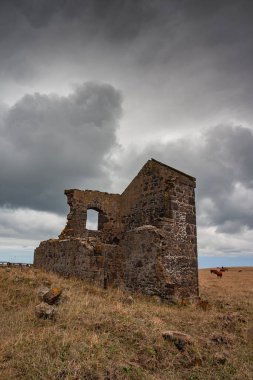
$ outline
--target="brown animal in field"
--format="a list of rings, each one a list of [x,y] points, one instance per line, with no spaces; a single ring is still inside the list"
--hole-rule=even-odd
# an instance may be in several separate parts
[[[220,269],[221,273],[222,272],[228,271],[228,268],[222,266]]]
[[[212,273],[217,275],[217,277],[222,278],[222,272],[220,270],[212,269],[210,271],[211,275]]]
[[[216,277],[222,278],[222,272],[221,271],[217,271],[216,275],[218,276]]]

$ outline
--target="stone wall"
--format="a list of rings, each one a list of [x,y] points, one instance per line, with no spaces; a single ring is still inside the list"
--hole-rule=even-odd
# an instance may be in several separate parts
[[[198,296],[198,278],[196,274],[197,261],[196,256],[187,255],[185,251],[181,251],[181,247],[173,241],[173,237],[170,232],[159,229],[153,226],[143,226],[128,232],[122,244],[126,253],[126,288],[136,291],[141,291],[147,294],[153,295],[157,295],[169,300],[175,300],[178,298],[189,298]]]
[[[55,271],[62,274],[75,275],[87,280],[95,282],[103,286],[111,285],[158,296],[170,300],[181,298],[198,298],[197,247],[195,205],[195,182],[194,178],[155,160],[151,159],[144,166],[126,189],[121,195],[88,190],[84,191],[74,189],[65,191],[70,208],[66,226],[57,239],[42,242],[35,252],[35,266]],[[99,212],[98,231],[90,231],[86,229],[87,209],[93,209]]]
[[[98,226],[98,230],[110,234],[114,231],[119,229],[120,221],[120,195],[116,194],[111,194],[103,192],[87,190],[83,191],[75,189],[65,190],[65,194],[67,197],[67,201],[70,208],[70,211],[67,217],[67,223],[59,238],[62,239],[73,237],[84,238],[88,236],[90,232],[86,229],[87,211],[89,208],[99,212]]]
[[[104,287],[108,284],[115,286],[123,286],[125,273],[123,264],[125,262],[121,248],[117,245],[104,244],[95,238],[82,239],[76,238],[72,238],[68,239],[52,239],[42,242],[35,252],[34,267],[41,267],[48,271],[52,270],[57,273],[67,276],[76,276]]]

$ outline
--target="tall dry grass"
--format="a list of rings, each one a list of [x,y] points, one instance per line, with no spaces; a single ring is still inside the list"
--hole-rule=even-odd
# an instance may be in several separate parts
[[[133,295],[134,300],[132,304],[127,303],[128,293],[115,289],[104,290],[75,279],[64,279],[54,274],[28,268],[13,268],[9,271],[0,267],[0,379],[56,380],[107,379],[166,379],[170,380],[186,379],[190,380],[205,379],[252,379],[253,303],[253,268],[246,268],[230,270],[224,274],[221,280],[207,270],[199,270],[201,303],[197,305],[186,304],[176,305],[159,304],[155,298]],[[37,319],[34,312],[35,306],[39,303],[36,292],[40,285],[48,281],[54,286],[62,288],[63,292],[55,320],[45,320]],[[176,330],[190,334],[195,343],[179,351],[174,344],[163,339],[162,334],[163,330]]]

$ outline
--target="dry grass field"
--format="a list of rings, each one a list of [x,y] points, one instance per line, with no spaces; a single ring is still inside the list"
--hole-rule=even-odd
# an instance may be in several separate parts
[[[174,305],[160,304],[156,298],[133,295],[134,303],[130,302],[127,293],[111,289],[103,290],[76,279],[65,279],[51,273],[46,273],[30,268],[0,268],[0,380],[23,379],[35,380],[128,379],[156,379],[177,380],[218,379],[251,380],[253,376],[253,268],[230,268],[220,280],[208,270],[199,270],[201,303],[195,305],[186,304]],[[44,282],[49,282],[54,286],[60,287],[63,291],[54,320],[38,319],[35,314],[35,307],[38,303],[37,290]],[[181,347],[163,338],[162,333],[167,330],[174,330],[189,334],[192,338],[191,343]]]

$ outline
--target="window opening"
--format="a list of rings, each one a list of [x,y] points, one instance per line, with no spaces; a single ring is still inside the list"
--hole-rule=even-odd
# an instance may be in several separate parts
[[[88,209],[87,212],[87,218],[86,225],[86,229],[91,230],[98,230],[98,220],[99,212],[95,210],[91,209]]]

